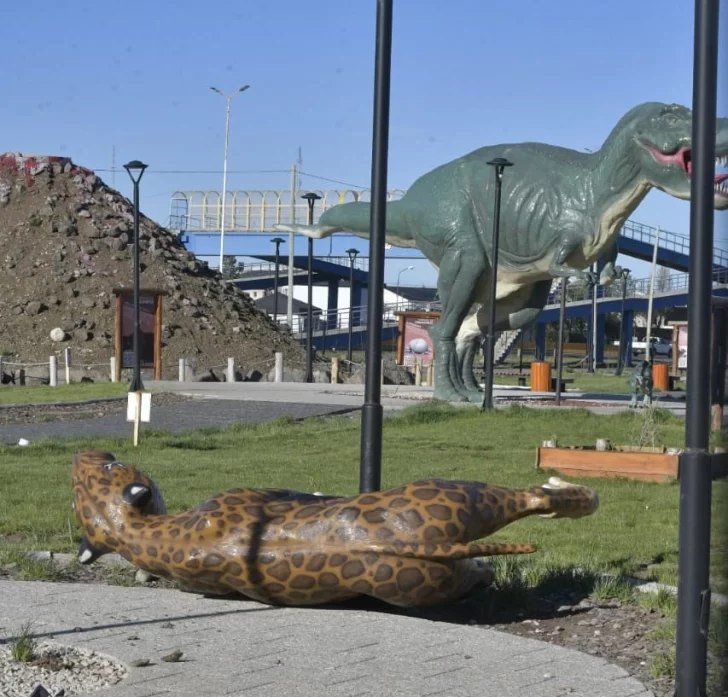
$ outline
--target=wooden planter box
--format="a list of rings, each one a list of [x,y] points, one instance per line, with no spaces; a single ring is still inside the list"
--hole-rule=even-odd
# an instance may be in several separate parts
[[[657,448],[630,446],[611,446],[609,450],[599,451],[593,446],[577,446],[573,447],[538,447],[536,469],[553,469],[564,475],[581,477],[622,478],[635,480],[663,482],[678,479],[679,472],[678,467],[679,455],[667,453],[664,447]]]

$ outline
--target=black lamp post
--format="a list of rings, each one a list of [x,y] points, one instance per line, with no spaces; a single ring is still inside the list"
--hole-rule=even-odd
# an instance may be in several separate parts
[[[505,168],[514,164],[504,158],[496,158],[486,163],[495,169],[495,196],[492,241],[491,264],[491,281],[489,303],[488,328],[486,337],[485,360],[485,387],[482,409],[493,409],[493,379],[495,336],[496,299],[500,221],[501,189],[503,173]]]
[[[313,238],[308,238],[308,279],[307,277],[308,291],[307,326],[306,337],[307,363],[306,382],[313,383],[313,345],[312,341],[313,337],[312,286],[313,241]],[[310,192],[300,196],[308,202],[308,226],[313,225],[313,216],[315,201],[323,198],[316,193]]]
[[[277,237],[271,240],[275,245],[275,265],[274,288],[274,320],[277,325],[278,307],[278,299],[279,301],[278,293],[279,283],[280,245],[286,241],[283,238]]]
[[[561,406],[561,390],[563,371],[564,337],[564,331],[566,308],[568,277],[562,277],[561,286],[560,308],[558,334],[557,344],[558,348],[557,361],[557,380],[555,393],[557,406]]]
[[[350,263],[350,276],[349,280],[350,286],[350,299],[348,337],[348,343],[347,358],[349,366],[350,367],[352,359],[353,317],[354,287],[354,262],[360,251],[354,248],[346,249],[346,252],[349,257]]]
[[[591,290],[591,330],[587,342],[588,349],[589,353],[587,363],[587,373],[594,373],[596,368],[596,359],[597,307],[598,282],[596,278],[588,282],[588,286]]]
[[[141,374],[141,365],[139,347],[140,321],[140,273],[139,250],[139,184],[147,165],[138,160],[134,160],[124,165],[133,183],[134,228],[133,233],[133,285],[134,289],[133,302],[133,311],[134,317],[133,336],[134,372],[129,388],[129,392],[138,392],[143,390]]]
[[[625,333],[625,304],[627,291],[628,277],[630,273],[630,269],[623,268],[620,276],[622,280],[622,292],[621,317],[619,339],[619,348],[617,369],[614,373],[618,376],[622,376],[625,353],[624,339]]]

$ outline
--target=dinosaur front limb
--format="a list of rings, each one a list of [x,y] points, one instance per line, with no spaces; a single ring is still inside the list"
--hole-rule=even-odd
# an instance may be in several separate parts
[[[549,266],[549,272],[551,276],[555,278],[569,277],[576,277],[592,284],[596,283],[597,277],[595,273],[589,270],[581,269],[571,266],[566,263],[570,256],[581,249],[582,241],[577,238],[573,238],[570,236],[565,236],[561,241],[557,251],[554,255]]]

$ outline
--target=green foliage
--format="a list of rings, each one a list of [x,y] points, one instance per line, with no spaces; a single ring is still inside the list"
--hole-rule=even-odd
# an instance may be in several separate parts
[[[9,642],[12,659],[18,662],[28,663],[34,660],[37,646],[37,642],[32,632],[32,622],[27,622],[21,626],[19,633],[10,639]]]
[[[289,419],[178,434],[145,430],[138,449],[133,447],[130,438],[79,438],[67,440],[36,440],[29,447],[0,446],[0,552],[31,548],[75,552],[81,533],[71,515],[70,463],[75,452],[88,447],[105,448],[149,474],[159,484],[171,513],[195,506],[216,492],[240,486],[271,486],[346,495],[358,492],[360,449],[360,420],[357,414],[298,421]],[[382,473],[384,489],[425,477],[474,479],[508,487],[528,487],[544,483],[552,473],[534,469],[535,451],[543,439],[555,437],[561,445],[593,444],[598,437],[622,444],[640,427],[642,416],[630,412],[601,417],[586,410],[563,411],[541,410],[520,406],[484,413],[475,405],[456,406],[432,401],[404,410],[384,420]],[[675,583],[679,489],[676,485],[605,479],[576,479],[598,490],[601,508],[587,518],[550,520],[535,516],[516,522],[489,538],[493,541],[535,543],[539,551],[517,561],[528,566],[523,584],[532,585],[538,575],[543,583],[556,583],[564,569],[582,568],[584,575],[570,581],[584,583],[597,571]],[[660,444],[680,448],[684,441],[684,422],[668,414],[660,425]],[[715,592],[726,592],[728,585],[719,564],[723,558],[715,553],[711,578]],[[715,481],[713,500],[716,513],[725,507],[728,482]],[[717,550],[725,549],[725,530],[715,515],[713,537]],[[34,574],[53,573],[46,564]]]
[[[649,669],[652,676],[657,679],[662,678],[675,678],[675,651],[663,651],[653,655],[650,659]]]
[[[84,382],[67,385],[59,385],[55,387],[45,386],[8,387],[0,390],[0,404],[20,404],[63,401],[80,401],[84,400],[123,396],[128,392],[128,385],[124,383],[113,383],[109,382],[95,383]]]

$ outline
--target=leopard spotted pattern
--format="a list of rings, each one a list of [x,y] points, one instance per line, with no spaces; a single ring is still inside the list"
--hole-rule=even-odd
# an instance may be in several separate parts
[[[577,518],[593,513],[599,505],[595,491],[552,478],[547,485],[526,489],[509,489],[474,481],[425,479],[387,490],[347,497],[322,496],[282,489],[238,488],[219,493],[193,509],[174,515],[166,514],[161,494],[152,480],[131,465],[118,462],[113,454],[91,449],[75,455],[72,468],[75,516],[85,532],[78,555],[81,563],[90,563],[103,554],[115,551],[137,567],[166,578],[177,580],[186,589],[210,595],[239,594],[268,604],[305,606],[341,601],[365,594],[402,608],[451,602],[493,581],[493,570],[480,557],[534,552],[534,545],[474,542],[528,515]]]

